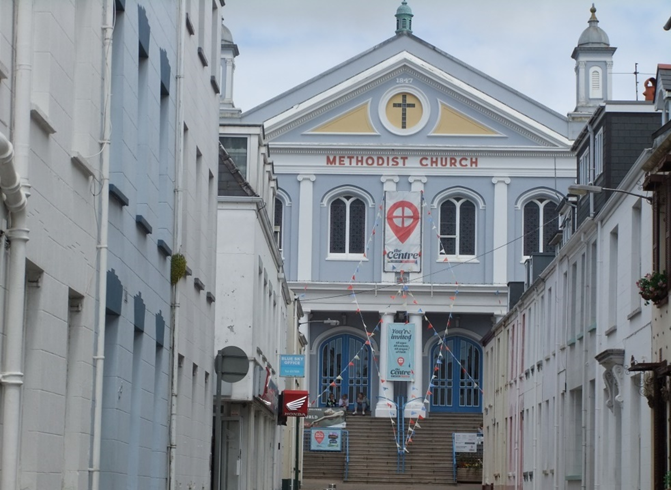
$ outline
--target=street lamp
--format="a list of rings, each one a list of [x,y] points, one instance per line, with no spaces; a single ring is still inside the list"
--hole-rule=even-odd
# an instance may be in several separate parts
[[[568,194],[579,195],[581,196],[593,193],[599,193],[603,191],[608,191],[626,194],[645,199],[648,203],[652,204],[652,198],[648,196],[641,194],[634,193],[620,189],[602,187],[602,186],[579,184],[574,184],[568,186]]]
[[[328,318],[329,319],[321,320],[309,320],[301,322],[299,322],[299,325],[302,325],[310,323],[323,323],[324,325],[333,326],[339,326],[341,321]]]

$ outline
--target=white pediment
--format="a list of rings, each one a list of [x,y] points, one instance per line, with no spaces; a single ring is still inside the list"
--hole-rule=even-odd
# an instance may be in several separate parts
[[[511,132],[521,134],[539,146],[561,148],[570,147],[572,142],[566,136],[539,122],[524,112],[509,105],[468,83],[406,51],[402,51],[318,93],[265,121],[266,135],[273,140],[290,131],[300,130],[303,134],[328,133],[332,127],[334,134],[352,134],[342,129],[342,121],[357,119],[361,134],[371,135],[386,130],[370,121],[364,121],[365,111],[369,113],[383,110],[371,103],[370,94],[384,84],[394,80],[401,84],[411,79],[415,83],[430,88],[439,94],[429,101],[434,110],[442,114],[430,129],[429,136],[493,137],[502,136],[504,132],[494,126],[504,127]],[[471,110],[467,116],[463,111],[454,106],[458,104]],[[395,134],[403,135],[403,130]]]

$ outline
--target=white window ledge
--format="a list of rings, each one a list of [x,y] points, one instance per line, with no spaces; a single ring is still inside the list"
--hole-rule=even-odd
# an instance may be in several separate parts
[[[370,260],[362,254],[333,254],[329,253],[326,258],[326,260],[331,261],[357,261],[355,262],[364,261]]]
[[[472,263],[476,264],[481,262],[477,258],[477,256],[467,255],[460,256],[458,255],[440,255],[436,261],[436,262],[441,263],[457,262],[460,263]],[[444,260],[447,259],[447,261]]]

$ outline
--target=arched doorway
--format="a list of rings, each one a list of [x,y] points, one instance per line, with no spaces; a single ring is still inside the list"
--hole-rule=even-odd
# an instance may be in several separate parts
[[[330,393],[334,393],[337,400],[346,392],[350,401],[350,409],[352,409],[357,392],[361,391],[371,400],[370,383],[371,364],[370,349],[365,344],[365,339],[360,337],[348,334],[342,334],[327,339],[319,347],[319,388],[321,395],[319,401],[319,406],[325,406],[327,400]],[[330,385],[335,382],[335,386]]]
[[[432,368],[438,365],[438,369],[435,373],[437,378],[432,380],[431,410],[437,412],[465,412],[480,413],[482,406],[482,394],[480,390],[482,386],[482,349],[478,344],[464,337],[450,336],[444,342],[450,352],[443,350],[442,359],[439,359],[440,345],[436,343],[431,352]]]

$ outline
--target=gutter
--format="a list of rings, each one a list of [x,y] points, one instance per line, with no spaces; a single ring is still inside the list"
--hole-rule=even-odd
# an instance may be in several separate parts
[[[184,79],[184,62],[186,19],[186,0],[179,0],[177,7],[177,20],[178,24],[177,45],[176,90],[175,88],[176,106],[175,145],[175,171],[173,249],[176,253],[182,253],[183,196],[184,168],[184,107],[183,103]],[[171,284],[171,359],[170,392],[169,442],[168,451],[168,489],[173,490],[177,489],[177,429],[179,358],[179,337],[180,333],[179,312],[179,285],[181,281],[176,284]]]
[[[14,96],[12,136],[16,147],[16,157],[12,145],[4,134],[0,133],[0,188],[5,195],[5,204],[9,210],[10,226],[7,231],[7,238],[11,242],[6,299],[5,348],[2,373],[0,371],[0,383],[3,387],[2,394],[2,416],[3,430],[0,489],[17,490],[20,458],[24,338],[25,308],[26,251],[29,234],[26,209],[29,192],[28,175],[30,156],[30,103],[32,72],[32,27],[33,5],[32,0],[25,0],[15,4],[15,53],[13,86]]]
[[[95,367],[94,394],[95,406],[94,404],[91,467],[89,471],[91,475],[91,490],[98,490],[100,485],[100,471],[102,432],[102,419],[106,322],[107,274],[109,211],[109,174],[111,126],[111,107],[112,57],[114,22],[114,0],[106,0],[103,9],[102,82],[102,91],[101,95],[103,111],[103,115],[100,144],[102,145],[101,156],[100,227],[98,235],[98,277],[97,292],[98,306],[96,324],[97,341],[95,354],[93,359]]]
[[[13,147],[4,134],[0,133],[0,187],[5,195],[5,204],[10,211],[11,227],[7,231],[7,236],[11,244],[8,275],[7,292],[6,332],[4,368],[0,374],[0,383],[3,387],[3,411],[2,478],[0,488],[13,490],[18,488],[18,478],[20,447],[20,433],[22,408],[21,391],[23,383],[24,317],[26,263],[26,252],[28,237],[26,209],[27,205],[27,195],[21,185],[20,178],[14,166],[14,152]]]

